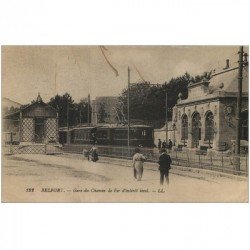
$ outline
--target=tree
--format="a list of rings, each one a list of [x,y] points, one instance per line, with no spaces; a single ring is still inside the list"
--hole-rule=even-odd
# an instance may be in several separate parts
[[[68,117],[69,119],[69,126],[72,126],[77,124],[76,118],[77,116],[77,106],[72,98],[69,93],[65,93],[65,94],[61,96],[57,94],[55,97],[51,98],[48,104],[49,105],[54,108],[58,111],[59,121],[59,127],[66,126],[67,126]],[[67,118],[67,113],[69,113],[69,117],[68,116]],[[69,112],[66,111],[69,109]]]
[[[210,80],[212,76],[212,71],[208,72],[204,72],[202,75],[198,75],[196,76],[191,78],[190,80],[193,82],[199,82],[203,80],[203,79],[206,80]]]
[[[137,120],[141,121],[141,123],[154,125],[156,127],[162,127],[165,121],[166,109],[166,92],[168,97],[167,100],[168,101],[167,105],[170,110],[176,103],[177,103],[178,95],[181,91],[183,98],[187,98],[188,92],[187,87],[191,77],[188,73],[186,73],[181,76],[176,78],[172,78],[170,81],[160,85],[152,85],[149,83],[142,83],[132,84],[130,87],[130,117],[132,123]],[[127,118],[127,98],[128,90],[125,88],[119,98],[119,99],[124,105],[124,112]],[[169,119],[172,115],[171,112],[172,111],[168,110],[168,115]]]
[[[57,110],[59,118],[59,127],[62,127],[67,126],[67,113],[69,113],[69,126],[74,126],[80,124],[89,122],[88,121],[88,101],[85,99],[81,99],[79,103],[75,103],[73,99],[69,93],[65,93],[63,96],[57,94],[55,97],[51,98],[47,105],[49,105]],[[90,108],[90,115],[89,113],[90,119],[90,123],[91,121],[91,105]]]

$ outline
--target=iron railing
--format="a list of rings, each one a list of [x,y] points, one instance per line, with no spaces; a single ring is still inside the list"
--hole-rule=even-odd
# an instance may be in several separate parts
[[[248,154],[238,156],[227,152],[205,152],[201,153],[199,152],[186,150],[180,151],[168,150],[168,154],[170,155],[172,159],[173,165],[182,166],[193,168],[205,169],[228,173],[231,174],[248,176]],[[135,148],[131,147],[107,146],[98,146],[98,154],[102,156],[125,159],[132,159],[133,154]],[[147,157],[147,161],[157,163],[160,155],[158,148],[141,148],[141,152]],[[68,145],[64,145],[63,151],[67,153],[72,153],[83,154],[83,151],[90,150],[91,145],[75,145],[72,144]],[[240,165],[240,170],[236,170],[236,165],[237,161]]]

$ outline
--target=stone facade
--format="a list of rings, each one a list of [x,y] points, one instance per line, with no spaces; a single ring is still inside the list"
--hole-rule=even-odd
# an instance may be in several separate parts
[[[179,99],[173,110],[173,122],[176,126],[176,144],[186,146],[189,148],[201,148],[202,146],[216,150],[225,150],[231,147],[232,141],[236,139],[236,114],[237,92],[238,81],[237,76],[238,72],[237,67],[233,69],[228,69],[222,72],[213,75],[210,80],[206,80],[196,83],[189,83],[188,90],[189,95],[187,99],[183,100]],[[248,109],[248,70],[246,76],[243,79],[243,87],[242,110],[243,111]]]

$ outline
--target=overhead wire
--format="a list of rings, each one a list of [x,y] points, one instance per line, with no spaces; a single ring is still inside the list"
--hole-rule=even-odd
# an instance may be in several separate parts
[[[111,63],[105,54],[104,50],[107,51],[109,50],[104,46],[99,46],[99,47],[104,58],[107,63],[112,70],[115,74],[116,77],[120,76],[119,75],[118,71]]]

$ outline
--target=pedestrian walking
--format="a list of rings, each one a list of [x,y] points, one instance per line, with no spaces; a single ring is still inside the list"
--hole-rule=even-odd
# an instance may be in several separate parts
[[[158,149],[160,150],[162,146],[162,142],[161,139],[158,139]]]
[[[140,149],[138,148],[136,148],[135,151],[135,153],[133,157],[133,164],[134,178],[138,180],[139,181],[141,180],[143,173],[143,164],[146,160],[147,159],[144,155],[140,153]]]
[[[84,148],[82,153],[84,157],[85,160],[86,158],[89,162],[89,150],[85,149]]]
[[[159,158],[159,162],[160,179],[160,184],[163,185],[164,181],[164,176],[166,179],[166,183],[169,184],[169,170],[171,169],[171,165],[172,161],[170,156],[166,153],[166,149],[162,148],[164,149],[161,149],[161,154]]]
[[[89,154],[91,156],[91,160],[94,162],[98,161],[99,159],[97,149],[97,148],[95,145],[90,149]]]
[[[167,145],[165,139],[162,143],[162,148],[165,149]]]
[[[168,147],[171,151],[172,149],[173,144],[170,138],[169,140]]]

